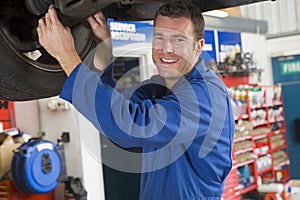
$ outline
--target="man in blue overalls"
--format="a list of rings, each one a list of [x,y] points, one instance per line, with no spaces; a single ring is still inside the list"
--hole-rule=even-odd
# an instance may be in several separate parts
[[[154,19],[154,32],[152,48],[152,57],[159,73],[134,88],[119,90],[114,89],[116,83],[112,76],[113,72],[112,49],[110,34],[105,18],[100,11],[87,19],[92,31],[99,43],[92,57],[92,65],[82,61],[75,50],[73,39],[69,28],[63,26],[58,19],[54,8],[50,7],[45,17],[39,20],[39,25],[37,29],[40,43],[51,55],[57,59],[68,76],[60,97],[70,102],[106,136],[114,142],[123,147],[143,147],[140,199],[145,200],[174,200],[179,199],[194,200],[198,199],[211,200],[220,199],[223,191],[225,179],[232,166],[232,146],[234,130],[234,120],[226,87],[211,70],[205,67],[203,60],[199,57],[205,42],[203,38],[204,30],[204,20],[200,10],[194,5],[183,1],[166,4],[159,8]]]

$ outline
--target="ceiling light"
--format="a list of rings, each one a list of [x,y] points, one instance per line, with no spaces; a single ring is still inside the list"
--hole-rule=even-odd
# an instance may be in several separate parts
[[[228,13],[224,11],[218,10],[211,10],[213,11],[208,11],[203,13],[203,15],[215,17],[224,18],[228,16]]]

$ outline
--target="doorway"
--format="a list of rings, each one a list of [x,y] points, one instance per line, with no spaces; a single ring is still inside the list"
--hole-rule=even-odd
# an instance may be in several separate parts
[[[119,170],[114,168],[114,167],[103,164],[103,174],[104,180],[105,200],[138,200],[139,196],[140,184],[140,173],[133,173]],[[140,57],[119,57],[115,59],[114,70],[114,77],[117,81],[118,88],[135,86],[140,83],[141,78],[140,67]],[[102,160],[110,160],[114,160],[122,164],[122,162],[130,162],[125,165],[132,165],[133,168],[141,168],[141,156],[139,156],[134,160],[124,157],[124,155],[120,155],[116,149],[120,148],[122,150],[140,154],[142,152],[142,148],[123,148],[112,142],[100,133],[101,148],[101,152]]]

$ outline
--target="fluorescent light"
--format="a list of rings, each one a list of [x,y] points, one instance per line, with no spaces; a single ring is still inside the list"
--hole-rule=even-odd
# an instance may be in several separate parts
[[[224,18],[228,16],[228,13],[224,11],[218,10],[211,10],[213,11],[208,11],[203,13],[203,15],[205,15],[215,17]]]

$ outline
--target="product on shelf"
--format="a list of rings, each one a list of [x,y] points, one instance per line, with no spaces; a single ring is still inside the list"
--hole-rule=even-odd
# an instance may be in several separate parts
[[[281,134],[273,135],[272,138],[272,148],[276,148],[284,145],[285,143],[285,138],[284,133],[279,133]]]
[[[247,152],[242,154],[236,155],[236,161],[237,163],[241,163],[252,159],[255,158],[254,154],[250,152]]]
[[[259,128],[254,128],[256,129],[252,132],[253,134],[251,135],[255,136],[258,136],[266,134],[272,131],[270,130],[272,129],[265,127],[257,127]]]
[[[235,138],[238,138],[248,136],[254,134],[252,133],[253,131],[253,126],[250,122],[242,120],[239,120],[235,125]]]
[[[235,151],[239,151],[248,149],[253,148],[252,142],[248,140],[244,141],[243,141],[235,143]]]
[[[289,162],[288,156],[287,156],[286,152],[280,150],[275,152],[274,153],[273,158],[274,156],[273,163],[274,161],[274,166],[282,165],[283,164],[287,164],[285,163]]]
[[[234,115],[235,116],[239,116],[243,115],[247,113],[247,93],[248,87],[246,86],[240,85],[237,87],[233,87],[228,89],[230,97],[231,97],[231,102],[232,108]]]
[[[257,163],[257,169],[260,170],[266,169],[271,167],[272,165],[272,159],[271,154],[267,154],[267,155],[259,157],[257,160],[256,165]]]
[[[283,120],[283,110],[282,106],[277,106],[279,107],[269,108],[268,113],[270,122],[271,121],[278,121]]]
[[[248,94],[249,102],[249,106],[259,106],[265,103],[265,99],[264,95],[265,93],[265,89],[262,87],[253,87],[249,90]]]
[[[267,137],[263,137],[262,139],[255,140],[255,146],[254,153],[258,155],[263,155],[268,153],[269,151],[268,139]]]
[[[243,166],[239,168],[238,169],[239,186],[239,189],[243,189],[250,186],[251,185],[250,178],[250,171],[249,166],[245,165],[247,166]]]

